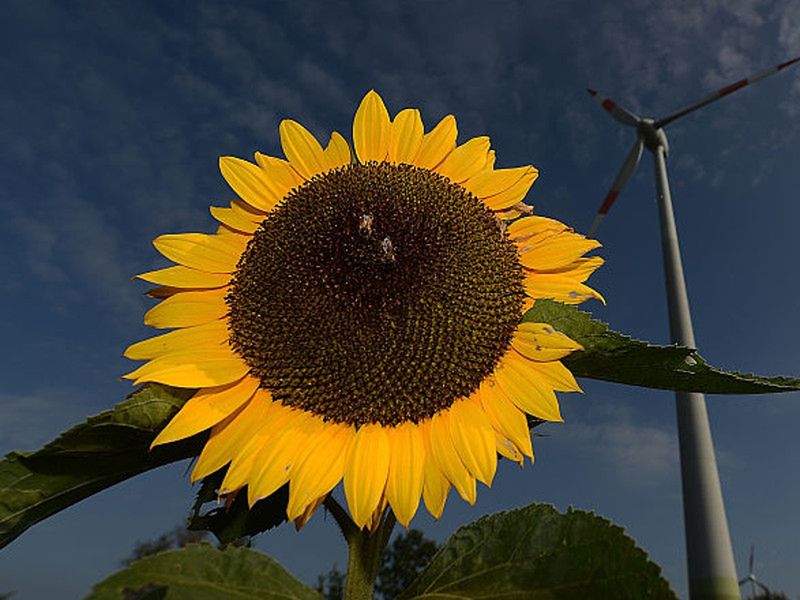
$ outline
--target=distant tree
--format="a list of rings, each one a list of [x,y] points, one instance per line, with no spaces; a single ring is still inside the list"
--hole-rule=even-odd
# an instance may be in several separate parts
[[[205,531],[191,531],[184,526],[176,526],[172,531],[163,534],[157,538],[152,540],[137,542],[131,555],[122,561],[123,566],[128,566],[134,562],[143,558],[171,549],[181,548],[191,543],[195,543],[205,541],[208,535]]]
[[[328,573],[324,575],[319,575],[315,587],[316,590],[320,593],[328,600],[342,600],[344,592],[345,575],[334,565]]]
[[[406,532],[397,535],[384,554],[375,589],[375,597],[380,600],[394,600],[416,577],[427,565],[438,549],[436,542],[426,538],[419,530],[411,529]],[[319,576],[314,588],[328,600],[341,600],[343,596],[345,576],[335,565],[327,574]]]
[[[773,592],[763,592],[759,593],[754,596],[750,596],[754,600],[790,600],[788,596],[781,592]]]
[[[393,600],[406,588],[410,585],[417,576],[428,564],[438,549],[436,542],[425,537],[421,531],[410,528],[407,532],[397,535],[384,554],[382,564],[376,584],[376,593],[384,600]]]

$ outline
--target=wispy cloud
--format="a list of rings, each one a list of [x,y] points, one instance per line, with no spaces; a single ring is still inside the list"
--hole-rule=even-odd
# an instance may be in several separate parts
[[[22,394],[0,393],[0,422],[2,429],[0,456],[12,450],[35,450],[53,439],[66,428],[83,421],[86,417],[86,406],[80,403],[70,402],[68,399],[78,396],[76,390],[50,387],[45,387]]]
[[[676,435],[673,429],[642,422],[641,418],[625,407],[611,403],[583,412],[588,413],[579,420],[573,419],[558,434],[559,442],[569,445],[585,456],[590,456],[604,464],[608,472],[620,482],[632,486],[655,486],[667,483],[673,484],[677,480],[679,471],[679,459]]]

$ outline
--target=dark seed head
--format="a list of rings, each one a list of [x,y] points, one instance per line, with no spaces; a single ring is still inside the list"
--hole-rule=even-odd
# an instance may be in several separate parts
[[[431,171],[403,164],[370,163],[344,166],[314,178],[291,192],[266,218],[243,253],[228,296],[232,346],[277,400],[333,421],[357,425],[377,423],[387,426],[428,418],[476,390],[481,381],[492,372],[507,349],[521,316],[524,291],[518,253],[490,211],[464,188]]]

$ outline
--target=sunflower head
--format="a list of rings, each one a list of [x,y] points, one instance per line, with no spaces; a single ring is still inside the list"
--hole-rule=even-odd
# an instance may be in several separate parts
[[[475,502],[477,481],[492,484],[498,453],[518,462],[533,456],[526,414],[545,420],[561,420],[554,390],[578,391],[577,383],[559,360],[580,346],[547,324],[522,322],[523,313],[540,297],[574,304],[599,295],[583,283],[603,260],[582,255],[600,245],[556,221],[534,215],[522,201],[538,174],[533,166],[497,170],[488,137],[476,137],[457,146],[456,118],[447,116],[426,133],[418,110],[406,108],[391,119],[380,97],[371,90],[357,110],[353,126],[353,151],[342,136],[334,132],[325,148],[301,125],[287,119],[279,128],[286,160],[256,153],[254,163],[230,157],[220,159],[221,172],[237,196],[227,207],[211,207],[212,214],[221,224],[215,234],[174,234],[157,237],[155,247],[177,265],[138,276],[159,286],[154,295],[164,299],[145,315],[145,324],[173,330],[130,346],[125,356],[147,362],[125,377],[198,390],[153,442],[155,446],[211,430],[193,473],[195,481],[227,466],[220,492],[233,495],[245,488],[251,504],[289,483],[288,517],[302,524],[342,479],[352,517],[359,526],[372,526],[388,504],[405,526],[415,514],[422,496],[429,511],[438,519],[452,485],[467,502]]]

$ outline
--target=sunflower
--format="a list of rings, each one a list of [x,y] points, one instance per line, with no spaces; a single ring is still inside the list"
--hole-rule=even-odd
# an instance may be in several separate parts
[[[289,483],[288,518],[303,524],[341,480],[352,518],[359,527],[373,526],[388,505],[406,527],[423,501],[434,518],[440,517],[451,486],[470,504],[476,501],[476,481],[491,486],[499,454],[521,464],[533,454],[526,414],[547,421],[562,421],[555,391],[581,391],[574,378],[559,360],[581,346],[545,323],[523,322],[523,314],[541,297],[572,304],[600,295],[583,283],[603,261],[583,254],[599,246],[557,221],[535,215],[523,200],[539,173],[532,165],[498,170],[488,137],[475,137],[457,146],[456,118],[448,114],[426,134],[418,109],[403,109],[392,120],[379,94],[370,90],[360,104],[353,121],[353,148],[335,131],[324,148],[300,123],[285,119],[278,130],[286,160],[255,153],[255,163],[231,157],[220,158],[220,171],[237,196],[228,206],[209,209],[220,225],[215,234],[188,233],[163,235],[153,240],[157,250],[176,265],[137,276],[158,286],[150,295],[163,299],[143,317],[146,325],[173,331],[130,345],[124,356],[147,362],[126,376],[137,384],[151,382],[198,390],[153,441],[154,447],[211,430],[192,472],[193,482],[226,467],[220,494],[246,493],[251,505]]]

